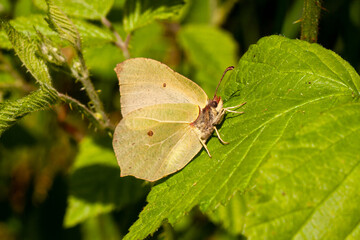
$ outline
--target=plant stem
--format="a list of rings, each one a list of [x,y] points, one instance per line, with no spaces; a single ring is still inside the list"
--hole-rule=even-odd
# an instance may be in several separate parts
[[[321,9],[321,1],[319,0],[304,0],[303,14],[302,18],[301,31],[301,40],[304,40],[310,42],[317,42],[318,31],[318,27]]]
[[[102,17],[101,21],[103,25],[107,27],[113,34],[115,37],[116,38],[115,45],[121,49],[125,58],[128,59],[130,58],[130,54],[128,50],[128,45],[130,38],[130,34],[128,34],[124,42],[121,37],[112,24],[106,17]]]
[[[58,95],[60,98],[60,99],[69,104],[72,106],[74,105],[78,110],[92,122],[95,124],[93,125],[98,125],[103,128],[108,128],[113,130],[113,127],[109,126],[111,125],[102,126],[102,125],[101,121],[100,123],[95,113],[93,112],[79,101],[67,95],[60,93],[58,93]]]
[[[85,62],[81,49],[77,49],[77,52],[81,67],[81,76],[80,76],[74,71],[72,71],[73,75],[81,82],[94,107],[95,112],[96,110],[95,116],[97,119],[101,124],[100,124],[102,128],[109,128],[110,126],[110,122],[105,112],[101,101],[89,77],[89,72],[86,66]],[[96,113],[100,114],[100,116],[96,116]]]
[[[78,56],[79,62],[76,62],[70,66],[70,70],[72,74],[75,78],[81,82],[93,106],[90,110],[95,110],[94,116],[99,124],[101,128],[105,129],[110,127],[110,122],[105,112],[101,101],[91,81],[89,71],[86,65],[84,57],[82,51],[82,47],[80,35],[77,29],[73,24],[70,19],[67,19],[69,23],[71,23],[74,31],[76,32],[76,37],[75,41],[67,40],[72,44]]]

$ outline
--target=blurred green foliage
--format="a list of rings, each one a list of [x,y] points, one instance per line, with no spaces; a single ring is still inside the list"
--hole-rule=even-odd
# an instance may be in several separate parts
[[[48,17],[46,0],[0,0],[0,18],[8,21],[21,36],[35,42],[39,41],[38,31],[61,51],[68,61],[62,65],[50,64],[48,58],[41,71],[31,74],[31,68],[38,70],[39,66],[29,66],[43,61],[35,49],[31,58],[15,52],[4,28],[0,29],[0,103],[7,103],[1,109],[13,109],[11,103],[20,111],[32,94],[40,99],[19,115],[14,125],[3,132],[0,138],[0,239],[121,239],[136,220],[144,207],[151,185],[129,177],[121,179],[108,132],[100,129],[90,118],[78,111],[74,104],[54,103],[52,96],[44,100],[43,96],[47,96],[34,78],[40,83],[48,81],[46,70],[51,76],[51,84],[58,92],[67,94],[92,109],[88,96],[71,73],[71,64],[78,60],[74,46],[51,29],[44,19]],[[208,95],[212,96],[216,85],[226,67],[237,63],[250,46],[264,36],[281,34],[289,38],[299,38],[300,24],[294,22],[301,19],[303,1],[269,0],[200,0],[172,1],[122,0],[80,0],[76,1],[54,0],[54,4],[70,19],[80,34],[83,56],[95,88],[100,91],[99,96],[111,123],[116,124],[121,118],[119,100],[118,81],[113,70],[116,64],[125,60],[124,51],[119,47],[115,32],[121,37],[124,43],[128,38],[127,48],[131,57],[147,57],[161,61],[201,85]],[[221,206],[215,213],[205,215],[203,209],[196,208],[183,217],[173,227],[161,218],[162,228],[151,237],[157,239],[241,239],[247,207],[260,212],[258,218],[272,218],[266,215],[271,209],[256,205],[251,200],[266,201],[272,194],[271,176],[261,172],[257,183],[266,194],[259,196],[257,192],[252,192],[244,198],[237,194],[226,208]],[[359,72],[360,68],[360,0],[340,1],[324,1],[319,28],[318,44],[335,51]],[[317,128],[339,129],[326,121],[326,117],[337,119],[345,126],[352,126],[344,120],[343,115],[349,115],[354,123],[358,118],[353,114],[354,106],[327,113],[318,126],[309,127],[291,140],[283,140],[268,159],[276,164],[280,155],[284,160],[297,145],[305,146],[298,137],[312,135]],[[266,230],[255,227],[244,235],[260,239]],[[171,194],[171,184],[177,184],[176,179],[166,187],[162,186],[154,190]],[[159,207],[162,202],[157,203],[151,196],[148,201]],[[250,222],[256,226],[256,217],[249,216]],[[322,147],[321,143],[309,141],[312,145]],[[300,199],[311,206],[311,199]],[[293,191],[285,186],[283,193]],[[283,146],[292,146],[287,150],[282,152]],[[296,166],[285,164],[284,168]],[[267,235],[269,239],[282,239],[273,237]],[[240,66],[246,71],[244,62]],[[246,59],[251,62],[249,53]],[[265,165],[265,169],[274,165]],[[324,186],[320,180],[318,186]],[[45,108],[49,110],[36,111]],[[347,211],[354,211],[355,207]]]

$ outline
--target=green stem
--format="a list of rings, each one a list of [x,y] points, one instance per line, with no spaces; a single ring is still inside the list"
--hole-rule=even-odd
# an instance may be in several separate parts
[[[101,20],[102,24],[106,27],[112,32],[115,37],[116,41],[115,40],[115,45],[122,50],[125,59],[129,59],[130,58],[130,54],[128,48],[130,37],[132,35],[128,34],[125,41],[123,41],[123,40],[110,21],[105,17],[104,16]]]
[[[81,72],[79,77],[76,71],[72,70],[72,72],[75,78],[79,80],[82,84],[93,105],[95,111],[96,111],[95,115],[97,119],[101,124],[102,129],[103,128],[109,128],[110,126],[110,122],[105,112],[101,101],[91,81],[89,76],[89,72],[86,66],[85,62],[81,49],[77,49],[77,52],[80,63]],[[97,112],[100,116],[96,115]]]
[[[109,126],[102,126],[102,125],[101,121],[100,123],[95,113],[93,112],[84,105],[77,100],[67,95],[60,93],[58,93],[59,98],[63,101],[67,103],[72,107],[73,106],[77,109],[93,123],[95,124],[93,125],[99,126],[103,128],[108,128],[113,130],[113,127]]]
[[[301,31],[301,39],[310,42],[317,42],[318,31],[318,27],[321,9],[321,1],[319,0],[304,0],[303,14],[302,18]]]

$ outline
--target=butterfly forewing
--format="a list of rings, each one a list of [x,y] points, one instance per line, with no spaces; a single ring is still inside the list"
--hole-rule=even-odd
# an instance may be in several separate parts
[[[204,108],[207,103],[207,95],[198,85],[185,77],[175,72],[167,66],[155,60],[143,58],[133,58],[118,64],[115,70],[119,79],[121,102],[121,110],[123,117],[134,110],[148,106],[167,103],[191,103]]]

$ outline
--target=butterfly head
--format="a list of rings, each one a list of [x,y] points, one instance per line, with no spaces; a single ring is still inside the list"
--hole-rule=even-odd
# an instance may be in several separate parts
[[[207,105],[214,113],[218,113],[222,110],[223,106],[223,102],[220,96],[214,96],[214,98],[213,99],[208,101],[208,105]]]
[[[207,105],[204,109],[203,112],[205,113],[206,111],[209,117],[209,122],[212,124],[210,125],[215,125],[219,124],[222,120],[224,114],[222,113],[224,112],[223,107],[223,102],[220,96],[213,96],[215,97],[211,100],[209,100]]]

